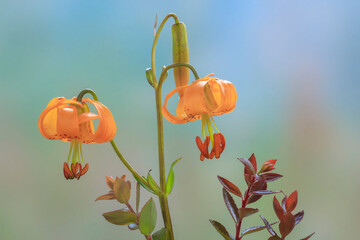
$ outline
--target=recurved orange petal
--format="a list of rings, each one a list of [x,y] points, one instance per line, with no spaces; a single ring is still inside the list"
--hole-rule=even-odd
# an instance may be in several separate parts
[[[110,111],[106,106],[99,102],[88,98],[86,98],[82,100],[82,102],[86,102],[94,105],[98,113],[99,123],[97,128],[94,134],[86,139],[85,140],[90,142],[94,142],[98,143],[107,142],[113,139],[116,133],[116,125],[112,115]]]

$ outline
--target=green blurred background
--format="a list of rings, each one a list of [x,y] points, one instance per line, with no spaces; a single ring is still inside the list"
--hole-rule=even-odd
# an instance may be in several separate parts
[[[172,161],[179,157],[184,159],[177,165],[174,190],[169,199],[177,239],[221,239],[209,222],[209,218],[222,222],[233,235],[234,229],[233,222],[223,202],[221,188],[215,176],[220,175],[238,183],[243,190],[245,185],[241,177],[243,168],[235,157],[249,157],[254,151],[259,162],[274,158],[278,158],[277,171],[286,177],[270,185],[270,189],[281,189],[288,193],[299,190],[298,210],[305,209],[305,218],[288,239],[297,239],[315,231],[315,239],[358,239],[359,207],[360,194],[359,179],[360,110],[359,106],[360,48],[360,1],[284,1],[139,1],[9,0],[0,2],[0,132],[0,239],[12,240],[29,239],[143,239],[138,233],[107,223],[100,214],[121,207],[113,201],[93,202],[96,197],[107,192],[104,175],[118,176],[129,173],[115,156],[110,144],[95,144],[83,146],[85,160],[90,164],[89,172],[79,181],[65,181],[61,166],[66,159],[70,144],[48,140],[42,137],[37,128],[38,116],[51,98],[59,96],[72,97],[85,88],[94,88],[102,102],[112,110],[118,129],[115,139],[123,154],[138,171],[145,175],[150,168],[157,175],[157,155],[154,92],[145,79],[145,69],[149,67],[155,15],[159,15],[159,22],[168,12],[175,12],[187,26],[191,61],[201,77],[214,72],[217,77],[232,81],[237,88],[238,98],[237,107],[232,113],[216,117],[215,121],[227,140],[227,148],[219,160],[199,161],[199,152],[195,145],[195,136],[200,135],[201,125],[199,121],[182,125],[174,125],[164,121],[167,170]],[[162,66],[172,62],[170,22],[165,27],[159,41],[156,58],[158,75]],[[259,212],[271,221],[276,219],[271,202],[272,197],[267,196],[252,206],[263,209]],[[246,222],[245,227],[261,224],[261,219],[254,215]],[[164,88],[164,95],[174,87],[171,72]],[[268,233],[264,231],[246,239],[267,239]],[[142,204],[151,196],[143,191]],[[160,212],[157,227],[161,226]]]

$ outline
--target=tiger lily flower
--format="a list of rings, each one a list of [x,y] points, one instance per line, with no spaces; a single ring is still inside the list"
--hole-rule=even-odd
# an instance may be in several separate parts
[[[211,74],[195,81],[189,85],[178,87],[173,90],[166,96],[162,110],[164,117],[169,121],[176,124],[181,124],[194,121],[201,119],[202,125],[201,137],[197,136],[196,139],[196,143],[201,153],[199,157],[202,162],[205,158],[212,159],[215,155],[215,158],[219,158],[226,145],[225,138],[218,129],[214,121],[213,116],[221,115],[233,111],[236,105],[237,94],[234,86],[231,82],[212,77],[215,74]],[[167,102],[173,95],[181,90],[182,94],[178,103],[176,111],[176,115],[171,114],[167,109]],[[209,148],[210,142],[212,146],[210,153]]]
[[[63,170],[65,178],[68,179],[79,178],[87,172],[89,167],[88,163],[84,163],[81,144],[84,143],[86,144],[107,142],[113,139],[116,133],[116,125],[110,110],[100,102],[86,98],[82,99],[81,103],[75,100],[76,98],[70,99],[66,99],[63,97],[58,97],[51,100],[41,114],[38,121],[38,126],[41,134],[46,138],[53,140],[60,140],[64,142],[71,142],[71,144],[67,162],[64,162]],[[97,109],[97,114],[89,112],[89,108],[88,103],[93,105]],[[96,131],[95,130],[93,122],[94,119],[99,119]],[[71,163],[69,166],[70,158],[72,159]]]

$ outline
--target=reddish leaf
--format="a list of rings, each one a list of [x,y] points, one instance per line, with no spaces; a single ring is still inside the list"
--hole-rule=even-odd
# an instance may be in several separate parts
[[[102,195],[95,199],[97,200],[94,201],[103,200],[111,200],[116,199],[115,194],[114,196],[114,192],[111,191],[107,194]]]
[[[261,174],[261,176],[265,177],[265,181],[267,182],[271,182],[276,180],[284,176],[276,173],[263,173],[265,174]]]
[[[313,232],[313,233],[306,237],[300,240],[307,240],[315,234],[315,232]]]
[[[254,154],[255,153],[253,153],[248,160],[250,161],[254,168],[256,174],[257,170],[257,165],[256,158]]]
[[[285,214],[285,211],[284,211],[276,197],[274,196],[273,200],[273,204],[274,210],[279,220],[281,221]]]
[[[236,224],[239,218],[238,208],[237,208],[236,204],[233,199],[229,192],[224,188],[223,189],[223,195],[225,203],[227,207],[235,222]]]
[[[275,232],[267,220],[262,216],[260,216],[264,223],[269,233],[273,236],[277,236],[276,232]]]
[[[280,240],[282,239],[278,236],[273,236],[269,238],[267,239],[269,240]]]
[[[254,191],[249,194],[256,195],[268,195],[273,194],[280,193],[280,191],[264,190],[257,190],[259,191]]]
[[[293,230],[293,229],[295,225],[295,219],[294,214],[293,216],[291,212],[289,212],[285,214],[279,225],[279,229],[283,239],[284,238]]]
[[[304,214],[304,211],[300,211],[302,212],[299,212],[294,215],[295,219],[295,225],[299,224],[303,218]]]
[[[245,168],[245,170],[244,170],[246,174],[255,174],[255,172],[254,168],[252,164],[248,159],[242,158],[237,158],[238,160],[244,164]]]
[[[240,208],[239,211],[239,218],[242,219],[258,212],[259,210],[260,209],[250,208]]]
[[[232,240],[232,239],[229,234],[225,227],[220,223],[214,220],[209,220],[210,222],[213,226],[224,238],[224,239],[228,240]]]
[[[240,236],[243,237],[245,235],[246,235],[256,232],[260,231],[267,228],[265,227],[267,226],[256,226],[249,228],[243,231]],[[273,225],[279,222],[273,222],[275,223],[271,223],[270,225]]]
[[[112,191],[113,189],[113,187],[115,179],[110,176],[105,176],[106,182],[108,186]]]
[[[262,164],[260,169],[258,173],[262,173],[271,171],[275,169],[274,166],[277,160],[278,159],[271,159],[273,160],[269,160],[265,162]]]
[[[225,189],[234,194],[242,198],[242,195],[240,189],[234,184],[228,180],[220,176],[218,176],[218,179]]]
[[[244,177],[247,184],[249,186],[253,183],[254,179],[254,175],[252,174],[245,174],[244,172]]]
[[[263,177],[256,175],[257,176],[257,180],[253,183],[251,187],[250,192],[253,192],[261,190],[266,190],[267,188],[267,184],[264,177]],[[261,195],[251,195],[248,199],[247,204],[249,204],[257,201],[258,200],[263,196]]]
[[[286,211],[288,212],[292,212],[295,208],[297,204],[298,198],[298,193],[299,192],[295,191],[294,192],[290,194],[290,195],[286,201],[285,206]]]
[[[285,205],[288,197],[285,195],[285,196],[282,200],[281,205],[285,212],[286,212],[286,208]]]

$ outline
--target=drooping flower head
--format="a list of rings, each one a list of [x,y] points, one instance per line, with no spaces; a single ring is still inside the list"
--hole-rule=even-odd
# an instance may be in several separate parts
[[[38,126],[41,134],[46,138],[53,140],[61,140],[64,142],[71,142],[71,144],[67,162],[64,162],[64,167],[63,169],[65,178],[68,179],[79,178],[86,173],[89,167],[88,163],[84,163],[81,144],[84,143],[86,144],[107,142],[113,139],[116,133],[116,125],[110,110],[100,102],[86,98],[80,102],[76,101],[76,98],[70,99],[66,99],[63,97],[59,97],[51,100],[45,109],[41,114],[38,121]],[[87,103],[91,104],[96,108],[97,114],[89,111],[89,107]],[[94,119],[98,119],[98,125],[96,131],[95,130],[93,122]],[[72,159],[70,166],[70,158]]]
[[[196,143],[201,153],[200,158],[202,161],[206,158],[211,159],[214,157],[219,158],[225,147],[226,142],[224,136],[221,134],[214,121],[213,116],[220,115],[233,111],[236,105],[237,94],[234,86],[231,82],[212,77],[215,74],[211,74],[203,78],[195,81],[189,85],[178,87],[173,90],[166,96],[162,110],[164,117],[169,121],[176,124],[181,124],[201,119],[202,121],[202,129],[201,136],[196,136]],[[173,95],[179,91],[183,92],[178,103],[176,111],[176,115],[171,114],[167,109],[167,102]],[[212,148],[210,152],[209,152],[208,148],[211,142]]]

